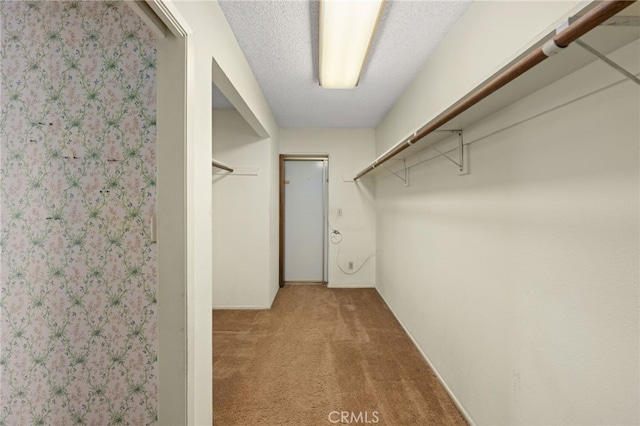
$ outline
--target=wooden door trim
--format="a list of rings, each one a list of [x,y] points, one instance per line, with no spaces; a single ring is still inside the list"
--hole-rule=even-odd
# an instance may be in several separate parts
[[[284,230],[285,226],[285,160],[296,161],[316,161],[329,160],[329,154],[316,154],[310,153],[308,154],[280,154],[279,157],[279,287],[281,288],[285,286],[284,274],[285,234]],[[325,214],[328,214],[328,203],[325,207],[326,211]],[[323,263],[323,277],[326,272],[324,268],[324,260]],[[323,278],[328,280],[328,276]],[[323,248],[323,257],[324,255],[324,246]],[[326,244],[325,240],[322,244]]]
[[[284,287],[284,223],[285,193],[284,188],[285,172],[284,168],[285,162],[285,155],[281,154],[279,157],[279,286],[280,288]]]

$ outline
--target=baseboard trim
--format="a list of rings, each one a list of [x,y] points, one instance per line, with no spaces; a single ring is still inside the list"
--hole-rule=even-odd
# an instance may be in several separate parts
[[[401,326],[419,352],[432,370],[451,398],[467,422],[471,426],[475,426],[475,423],[469,414],[451,390],[448,385],[422,349],[419,345],[416,340],[403,323],[376,286],[376,291],[380,296],[395,318]]]
[[[215,306],[214,304],[213,309],[214,310],[266,310],[270,309],[270,306],[265,306],[245,305],[234,305],[228,306],[224,305],[220,306]]]
[[[338,289],[338,288],[342,289],[346,289],[351,288],[349,289],[368,288],[375,288],[375,284],[358,284],[348,285],[350,284],[342,285],[333,285],[329,284],[327,284],[327,288],[333,288]]]

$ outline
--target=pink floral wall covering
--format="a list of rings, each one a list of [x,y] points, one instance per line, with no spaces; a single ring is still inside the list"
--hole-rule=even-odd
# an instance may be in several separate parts
[[[1,29],[0,82],[0,425],[153,424],[157,422],[157,281],[155,244],[151,242],[149,223],[155,208],[156,42],[151,32],[127,6],[120,2],[1,1],[0,6]]]

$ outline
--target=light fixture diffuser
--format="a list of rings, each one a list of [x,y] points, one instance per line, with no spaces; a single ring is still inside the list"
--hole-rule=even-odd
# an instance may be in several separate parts
[[[321,86],[325,88],[344,89],[354,88],[358,82],[383,9],[384,0],[320,0],[319,15],[319,81]]]

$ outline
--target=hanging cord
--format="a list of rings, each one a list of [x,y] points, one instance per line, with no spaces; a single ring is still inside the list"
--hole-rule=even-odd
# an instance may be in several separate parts
[[[338,246],[338,250],[336,256],[336,263],[341,272],[347,275],[353,275],[360,271],[369,260],[375,256],[375,252],[368,256],[362,263],[359,267],[354,270],[350,272],[343,269],[340,264],[339,259],[341,248],[341,243],[343,239],[342,235],[339,230],[334,229],[329,223],[330,233],[330,242],[333,244]]]

